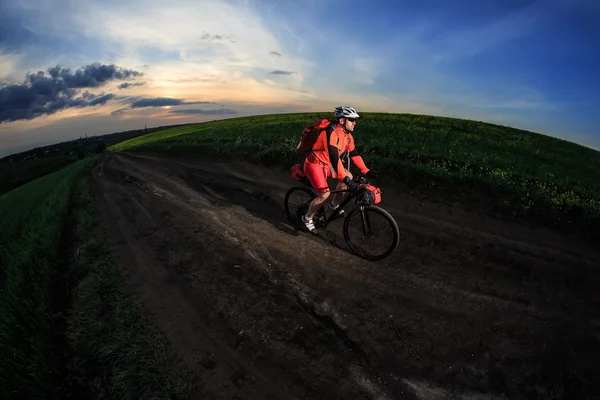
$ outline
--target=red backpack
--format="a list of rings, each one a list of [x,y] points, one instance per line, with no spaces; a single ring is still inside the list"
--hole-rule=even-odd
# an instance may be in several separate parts
[[[296,150],[307,155],[312,151],[312,148],[320,132],[331,124],[331,121],[327,119],[322,119],[305,127],[301,134],[300,140]]]

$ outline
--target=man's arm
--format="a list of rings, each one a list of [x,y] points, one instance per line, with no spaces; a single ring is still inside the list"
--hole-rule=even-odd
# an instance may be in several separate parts
[[[340,139],[334,129],[331,126],[327,128],[327,139],[329,155],[329,159],[336,175],[333,177],[339,180],[343,180],[346,174],[341,161],[339,151],[337,145]]]
[[[361,172],[361,173],[366,174],[369,170],[366,166],[362,157],[358,152],[355,146],[353,137],[354,136],[350,135],[349,152],[349,154],[354,164],[358,167]]]

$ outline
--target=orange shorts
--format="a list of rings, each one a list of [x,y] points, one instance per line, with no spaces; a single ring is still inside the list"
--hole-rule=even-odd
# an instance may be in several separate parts
[[[323,193],[329,191],[329,186],[327,182],[327,178],[332,178],[331,170],[329,166],[311,163],[307,161],[305,161],[303,169],[308,179],[313,187],[317,193]]]

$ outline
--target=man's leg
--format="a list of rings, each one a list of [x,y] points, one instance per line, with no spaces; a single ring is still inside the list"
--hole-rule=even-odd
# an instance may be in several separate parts
[[[312,219],[323,203],[330,195],[329,186],[327,182],[328,172],[321,166],[316,166],[309,163],[305,163],[305,167],[304,169],[305,173],[317,195],[317,196],[311,203],[306,215],[304,215],[302,219],[307,228],[311,231],[315,230],[315,228]]]
[[[349,192],[344,192],[342,193],[336,193],[333,198],[331,202],[335,206],[339,205],[343,200],[343,197],[347,195],[348,193]],[[343,181],[338,181],[338,183],[336,187],[336,190],[343,190],[348,189],[348,188],[345,183],[341,182]],[[351,180],[352,178],[353,180],[353,175],[348,171],[346,171]]]
[[[327,191],[322,193],[318,193],[318,195],[311,203],[309,207],[308,211],[306,215],[306,219],[312,219],[323,203],[329,196],[330,195],[330,191],[328,189]]]

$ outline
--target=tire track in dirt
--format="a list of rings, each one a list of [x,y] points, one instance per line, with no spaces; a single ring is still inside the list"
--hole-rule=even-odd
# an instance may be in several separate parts
[[[589,358],[589,351],[598,348],[599,293],[598,254],[576,241],[549,230],[536,228],[523,233],[523,225],[479,216],[460,208],[394,193],[394,185],[385,186],[383,206],[398,220],[402,235],[399,250],[383,262],[373,263],[356,258],[347,251],[341,232],[342,220],[334,222],[322,235],[337,245],[289,229],[282,206],[284,193],[293,182],[286,171],[247,164],[186,160],[152,156],[120,154],[109,158],[95,173],[95,187],[113,238],[114,252],[123,256],[122,265],[153,317],[197,377],[199,398],[283,398],[426,398],[433,393],[451,394],[455,398],[503,398],[559,398],[573,383],[580,386],[570,393],[589,394],[598,387],[584,377],[600,371],[598,364]],[[429,392],[421,387],[436,387]]]
[[[251,370],[260,381],[256,388],[255,396],[270,393],[276,394],[280,398],[294,398],[283,394],[270,381],[246,363],[243,358],[224,341],[217,339],[224,334],[211,323],[211,316],[198,310],[207,310],[207,305],[199,302],[186,286],[186,282],[180,277],[171,274],[153,259],[153,255],[145,250],[146,245],[136,237],[136,231],[128,224],[126,216],[112,196],[122,196],[129,199],[133,208],[139,210],[156,227],[156,223],[147,210],[135,197],[128,196],[129,192],[118,186],[110,186],[105,184],[97,188],[103,192],[104,204],[109,210],[101,210],[106,214],[111,215],[116,224],[110,228],[119,230],[126,245],[120,247],[121,254],[129,267],[139,268],[135,271],[128,271],[128,276],[138,288],[138,294],[142,294],[142,299],[164,323],[171,340],[177,343],[176,348],[182,352],[192,351],[188,366],[195,370],[198,363],[207,369],[220,368],[222,369],[212,376],[211,382],[222,381],[213,387],[208,380],[203,382],[199,393],[221,392],[224,397],[232,397],[237,390],[233,391],[222,383],[227,381],[230,376],[234,381],[239,371]],[[220,362],[218,368],[213,357],[217,353]],[[140,184],[127,176],[125,181]],[[154,192],[162,194],[159,190]],[[189,299],[196,300],[191,303]]]

